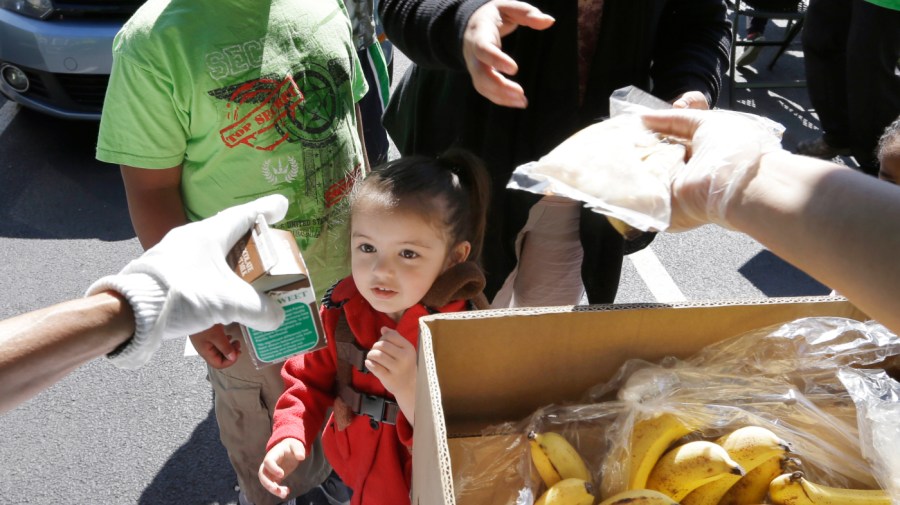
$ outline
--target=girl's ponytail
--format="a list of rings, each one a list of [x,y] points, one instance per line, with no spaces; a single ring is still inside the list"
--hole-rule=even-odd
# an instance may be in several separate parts
[[[468,240],[471,244],[470,260],[480,262],[486,225],[486,217],[490,196],[490,180],[483,162],[474,154],[464,149],[452,148],[438,156],[437,160],[439,164],[449,170],[459,179],[459,183],[466,193],[465,201],[457,201],[456,205],[448,202],[450,209],[450,218],[460,220],[455,227],[458,231],[455,235],[458,240]],[[454,209],[453,207],[464,207]]]

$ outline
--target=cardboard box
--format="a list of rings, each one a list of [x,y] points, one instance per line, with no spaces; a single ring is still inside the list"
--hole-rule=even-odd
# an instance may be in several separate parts
[[[486,471],[511,471],[502,467],[502,439],[490,444],[478,437],[483,428],[502,422],[521,420],[543,405],[577,400],[589,387],[609,379],[626,359],[641,358],[655,362],[666,356],[688,357],[711,343],[756,329],[804,317],[835,316],[865,321],[867,316],[843,298],[815,297],[728,302],[620,305],[484,311],[422,317],[420,326],[412,496],[413,505],[468,505],[501,503],[513,490],[494,487],[482,495],[468,494],[457,502],[454,493],[454,459],[474,457],[485,461]]]
[[[292,356],[312,351],[327,346],[318,310],[315,293],[308,271],[295,239],[289,231],[270,228],[263,217],[259,216],[253,228],[237,242],[227,256],[227,262],[234,272],[258,291],[266,293],[284,309],[286,314],[285,322],[276,330],[267,332],[240,326],[245,339],[250,345],[251,356],[257,368],[281,362]]]

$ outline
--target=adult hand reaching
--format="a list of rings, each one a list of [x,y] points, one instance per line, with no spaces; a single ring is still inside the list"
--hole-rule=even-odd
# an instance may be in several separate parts
[[[289,204],[282,195],[271,195],[246,204],[227,209],[212,217],[171,230],[161,242],[127,265],[119,274],[98,279],[87,291],[88,295],[107,290],[117,291],[127,298],[135,313],[135,334],[126,346],[108,357],[119,367],[133,369],[145,363],[161,344],[162,339],[180,337],[206,329],[216,324],[240,323],[262,330],[274,330],[283,322],[284,312],[278,305],[237,276],[227,264],[226,255],[238,239],[248,231],[261,213],[270,224],[279,221],[285,216]]]
[[[733,228],[727,221],[726,209],[731,201],[755,174],[763,155],[781,150],[780,141],[772,124],[741,114],[728,111],[702,111],[684,109],[648,113],[643,116],[644,124],[649,128],[662,134],[689,141],[686,165],[672,176],[672,215],[670,231],[688,230],[711,222],[726,227]]]
[[[828,161],[791,154],[779,148],[777,138],[761,123],[746,115],[724,111],[681,111],[653,112],[644,116],[644,125],[658,132],[691,140],[687,164],[674,174],[671,190],[673,213],[671,230],[686,229],[712,222],[746,233],[781,257],[845,296],[870,316],[895,332],[900,331],[900,313],[896,309],[896,301],[900,293],[900,264],[896,260],[900,243],[900,187]]]
[[[492,0],[476,10],[469,19],[463,39],[463,54],[474,88],[483,96],[497,105],[518,108],[526,108],[527,102],[523,88],[517,83],[504,76],[514,76],[518,71],[518,64],[508,55],[502,51],[501,39],[521,26],[543,31],[556,21],[530,4],[514,0]]]
[[[159,347],[162,339],[181,336],[221,323],[239,322],[264,330],[277,328],[284,319],[284,310],[238,277],[226,264],[226,255],[238,238],[248,231],[260,213],[271,223],[283,219],[287,209],[287,201],[283,196],[275,195],[226,210],[211,218],[174,229],[156,246],[128,265],[119,274],[101,279],[91,286],[86,297],[67,301],[0,321],[0,414],[43,390],[86,362],[104,355],[121,368],[134,369],[146,362]],[[227,355],[231,345],[220,326],[216,326],[217,334],[225,341],[217,352]]]

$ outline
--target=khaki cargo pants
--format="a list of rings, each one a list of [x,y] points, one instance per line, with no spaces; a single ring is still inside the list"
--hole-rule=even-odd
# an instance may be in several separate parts
[[[215,411],[222,443],[226,449],[235,472],[241,489],[255,505],[273,505],[283,502],[263,488],[258,479],[258,470],[266,453],[266,445],[270,436],[275,405],[285,386],[280,374],[281,366],[277,364],[268,366],[257,370],[248,355],[249,345],[240,337],[242,352],[234,366],[219,370],[208,366],[208,377],[214,391]],[[320,435],[311,449],[306,459],[283,483],[291,489],[291,493],[285,501],[305,493],[323,482],[331,470],[322,450]],[[234,338],[240,336],[240,331],[230,326],[226,331]]]

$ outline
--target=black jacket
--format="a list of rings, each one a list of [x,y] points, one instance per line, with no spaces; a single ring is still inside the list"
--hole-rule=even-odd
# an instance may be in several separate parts
[[[488,0],[381,0],[379,9],[387,35],[397,47],[415,63],[402,78],[386,110],[384,123],[401,154],[436,154],[451,146],[468,148],[483,158],[493,178],[493,196],[484,253],[488,282],[485,292],[491,298],[515,264],[514,240],[537,196],[504,188],[511,173],[517,165],[538,159],[579,129],[608,116],[608,99],[613,90],[632,84],[668,101],[687,91],[702,91],[714,105],[721,87],[722,74],[728,63],[731,26],[724,0],[606,0],[583,106],[578,104],[577,53],[577,0],[536,0],[531,3],[556,19],[555,25],[543,32],[520,27],[502,40],[503,50],[519,63],[519,73],[513,78],[522,85],[530,104],[525,110],[497,107],[474,91],[462,55],[462,36],[470,14]],[[582,215],[582,242],[586,253],[582,274],[591,303],[612,303],[618,286],[623,250],[622,240],[601,215],[585,211]]]

